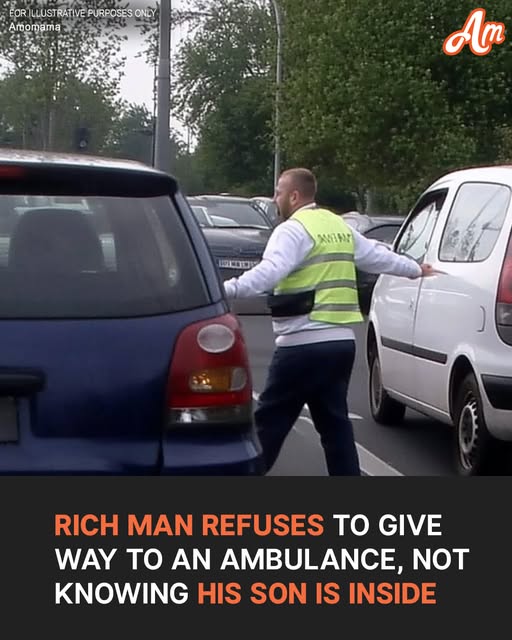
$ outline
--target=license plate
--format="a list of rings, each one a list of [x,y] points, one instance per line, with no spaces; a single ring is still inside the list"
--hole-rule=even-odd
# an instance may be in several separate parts
[[[252,268],[260,262],[257,260],[248,260],[226,259],[218,259],[218,266],[221,268],[235,269],[246,270]]]
[[[18,442],[18,424],[17,405],[15,399],[11,397],[0,397],[0,443]]]

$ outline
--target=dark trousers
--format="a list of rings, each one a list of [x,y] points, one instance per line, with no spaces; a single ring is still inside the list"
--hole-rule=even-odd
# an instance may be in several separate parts
[[[260,396],[255,415],[255,420],[264,455],[267,471],[272,468],[286,438],[300,414],[305,404],[307,404],[315,427],[320,436],[325,455],[329,475],[342,475],[349,476],[360,475],[359,461],[351,422],[348,415],[347,393],[355,356],[355,342],[351,339],[294,346],[279,347],[275,350],[269,371],[265,389]]]

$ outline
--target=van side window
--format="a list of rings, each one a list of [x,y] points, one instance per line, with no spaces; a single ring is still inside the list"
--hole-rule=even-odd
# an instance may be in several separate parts
[[[397,253],[404,254],[421,263],[427,251],[438,216],[447,194],[446,189],[424,195],[416,205],[408,221],[402,230],[397,241],[396,250]]]
[[[492,252],[501,231],[510,202],[511,192],[508,186],[498,184],[486,183],[466,183],[459,188],[448,217],[441,241],[439,255],[440,261],[461,262],[478,262],[486,260]]]

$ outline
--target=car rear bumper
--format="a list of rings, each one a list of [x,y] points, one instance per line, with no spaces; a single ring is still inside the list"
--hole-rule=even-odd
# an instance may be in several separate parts
[[[50,437],[40,438],[26,434],[18,443],[5,443],[0,446],[0,475],[153,475],[157,471],[159,446],[154,442],[135,439],[128,441],[106,438],[58,438]]]
[[[492,407],[499,410],[505,410],[512,411],[512,377],[489,375],[485,374],[481,376],[483,385],[487,396]]]
[[[261,447],[253,432],[247,432],[236,435],[197,435],[193,433],[189,435],[182,433],[171,435],[164,441],[162,453],[162,474],[167,475],[264,475]]]
[[[44,438],[30,437],[16,443],[4,443],[0,445],[0,475],[223,475],[263,475],[263,466],[259,444],[251,434],[219,439],[213,437],[200,439],[192,437],[167,438],[162,447],[156,441],[91,438]]]
[[[481,384],[484,392],[482,399],[486,424],[489,431],[495,438],[507,441],[512,441],[512,378],[507,376],[499,376],[484,374],[481,377]]]
[[[223,463],[206,467],[175,467],[163,469],[160,475],[177,476],[259,476],[264,475],[265,471],[261,457],[255,457],[255,458],[241,462]]]

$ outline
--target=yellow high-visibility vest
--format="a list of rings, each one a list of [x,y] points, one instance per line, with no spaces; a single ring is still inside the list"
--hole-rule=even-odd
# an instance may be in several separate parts
[[[314,242],[314,246],[301,264],[277,285],[274,291],[274,295],[300,293],[315,290],[314,304],[309,316],[310,320],[336,324],[344,324],[362,322],[363,318],[360,312],[354,258],[354,242],[352,233],[346,222],[339,216],[325,209],[306,209],[293,214],[290,219],[300,222]]]

